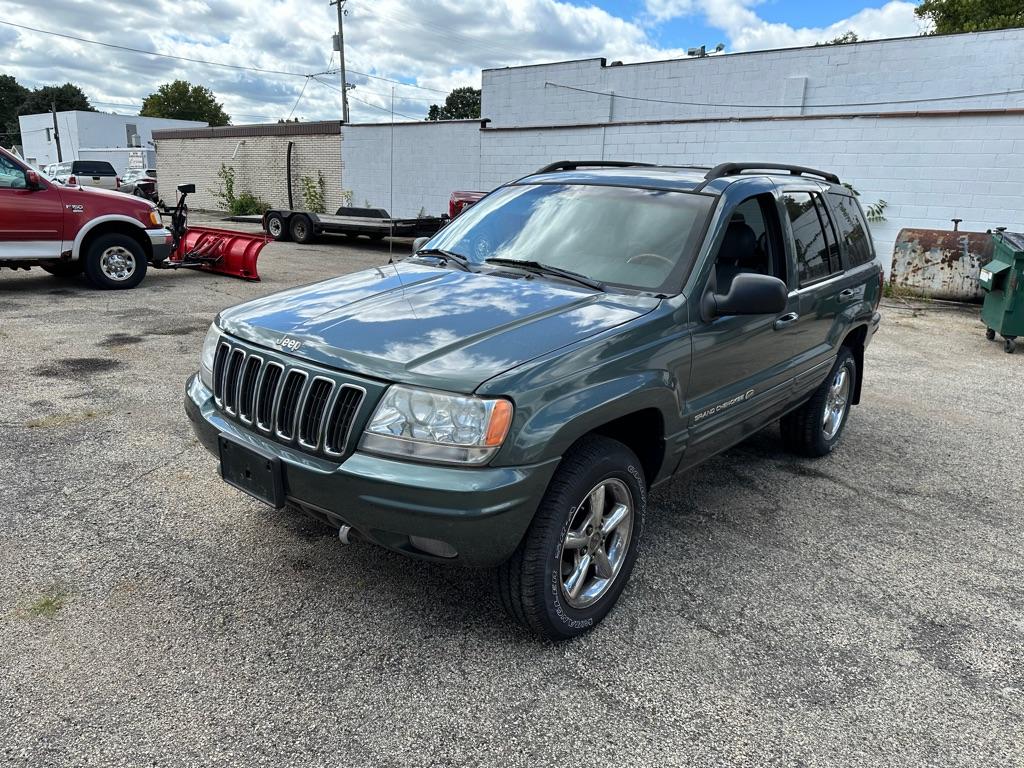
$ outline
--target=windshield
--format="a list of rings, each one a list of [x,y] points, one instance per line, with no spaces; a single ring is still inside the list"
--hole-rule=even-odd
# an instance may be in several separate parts
[[[671,291],[674,282],[677,290],[680,275],[688,266],[714,200],[710,197],[691,193],[626,187],[573,184],[537,184],[503,187],[463,213],[424,246],[456,253],[479,265],[492,258],[532,261],[577,273],[603,283],[656,292]]]

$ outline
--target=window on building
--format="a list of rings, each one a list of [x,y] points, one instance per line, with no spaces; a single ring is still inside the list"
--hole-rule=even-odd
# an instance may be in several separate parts
[[[844,244],[847,253],[848,267],[852,268],[872,261],[874,257],[873,247],[868,228],[858,204],[851,196],[830,192],[829,201],[835,214],[835,223],[838,229],[840,238]]]
[[[136,124],[126,124],[125,128],[126,132],[126,146],[130,147],[137,146],[136,141],[136,137],[138,133],[137,126]]]
[[[842,267],[834,228],[820,194],[794,191],[783,194],[783,200],[791,225],[795,243],[800,287],[809,284],[841,271]]]

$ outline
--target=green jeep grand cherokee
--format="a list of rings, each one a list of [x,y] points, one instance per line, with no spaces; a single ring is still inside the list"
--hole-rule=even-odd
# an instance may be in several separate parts
[[[823,456],[832,450],[861,391],[865,347],[878,327],[882,274],[860,206],[834,175],[796,166],[727,163],[711,169],[658,167],[638,163],[561,162],[498,189],[453,221],[405,261],[262,298],[222,312],[206,336],[200,371],[187,382],[186,409],[203,444],[220,459],[223,479],[278,509],[288,504],[337,527],[343,539],[354,536],[415,557],[497,568],[500,597],[512,616],[544,637],[561,640],[585,632],[608,613],[626,584],[640,545],[649,490],[780,419],[784,445],[804,456]]]

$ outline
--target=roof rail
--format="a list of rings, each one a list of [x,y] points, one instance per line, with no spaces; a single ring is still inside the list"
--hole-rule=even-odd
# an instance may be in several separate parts
[[[536,171],[533,175],[548,173],[559,171],[566,171],[575,170],[581,167],[654,167],[654,164],[641,162],[594,160],[590,161],[582,160],[576,161],[564,160],[554,162]]]
[[[728,162],[717,165],[704,176],[706,181],[739,174],[747,170],[772,170],[785,171],[792,175],[798,176],[809,175],[819,177],[831,183],[837,184],[841,183],[839,178],[836,174],[798,165],[771,163],[746,163]]]

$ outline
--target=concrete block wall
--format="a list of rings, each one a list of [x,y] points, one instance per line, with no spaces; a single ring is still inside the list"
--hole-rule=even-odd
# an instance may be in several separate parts
[[[1024,84],[1024,28],[958,35],[930,36],[840,45],[744,53],[604,67],[599,59],[483,71],[482,115],[491,119],[491,127],[572,125],[627,121],[847,112],[910,111],[925,109],[1009,108],[1024,106],[1024,95],[1018,93],[946,102],[921,102],[925,99],[1020,89]],[[691,105],[632,100],[628,96],[669,101],[693,101]],[[605,94],[615,92],[615,97],[570,90],[556,85],[571,86]],[[758,106],[716,107],[699,105],[708,103]],[[881,101],[909,101],[903,104],[870,105]]]
[[[222,164],[235,169],[235,193],[251,192],[274,207],[288,207],[287,164],[287,145],[292,140],[292,190],[294,208],[305,208],[300,179],[306,175],[316,179],[318,171],[323,174],[326,184],[326,208],[329,212],[346,203],[342,181],[342,135],[338,132],[300,135],[224,136],[211,135],[207,137],[157,138],[157,166],[161,194],[169,204],[178,184],[196,183],[196,194],[190,198],[190,205],[195,209],[218,210],[224,207],[217,197],[223,185],[218,173]]]
[[[481,189],[490,189],[556,160],[571,158],[630,160],[663,164],[713,165],[728,160],[772,161],[801,164],[835,172],[860,192],[862,205],[886,199],[885,222],[870,225],[876,248],[888,270],[898,230],[904,227],[951,228],[951,218],[963,218],[961,229],[979,231],[1000,226],[1024,232],[1024,115],[994,114],[938,117],[876,117],[643,124],[531,130],[484,130],[481,145]]]
[[[342,150],[345,184],[351,192],[354,205],[386,208],[395,217],[414,217],[422,213],[434,216],[447,212],[450,193],[456,190],[477,190],[480,186],[480,120],[412,123],[349,125],[343,127],[344,140]]]

